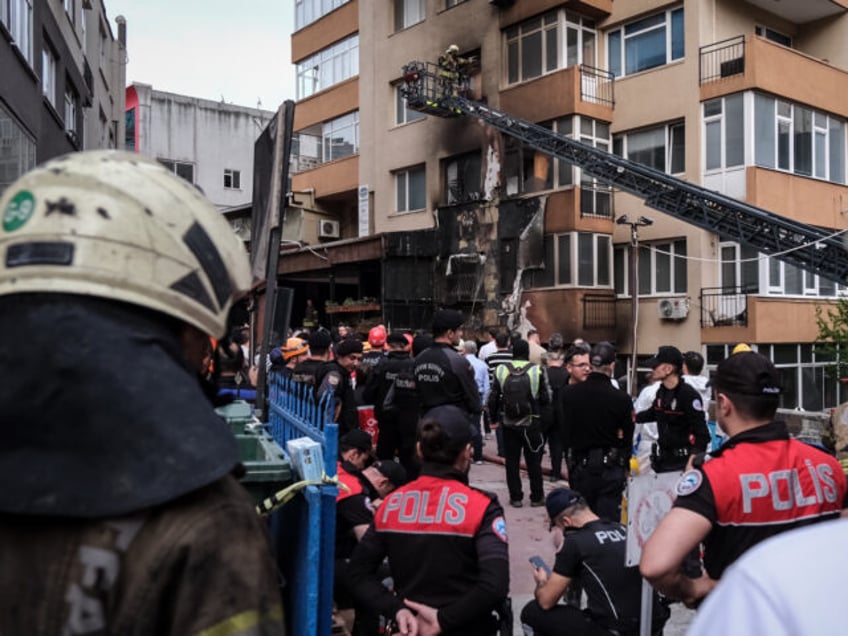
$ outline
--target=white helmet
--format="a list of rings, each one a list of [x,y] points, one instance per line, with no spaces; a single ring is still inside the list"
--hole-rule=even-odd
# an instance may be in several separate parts
[[[459,47],[455,44],[451,44],[447,49],[448,54],[449,53],[458,54],[459,52]]]
[[[135,304],[175,317],[216,338],[224,334],[229,308],[250,288],[251,274],[245,249],[220,212],[190,183],[173,175],[157,162],[132,153],[113,151],[88,151],[62,156],[32,170],[10,185],[0,199],[0,295],[28,292],[50,292],[90,295]]]

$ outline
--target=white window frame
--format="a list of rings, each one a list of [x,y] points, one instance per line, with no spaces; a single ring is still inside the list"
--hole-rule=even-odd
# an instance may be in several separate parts
[[[784,33],[761,24],[755,24],[755,35],[761,37],[779,45],[791,48],[793,47],[794,42],[792,37]]]
[[[426,167],[424,163],[419,165],[410,167],[395,171],[393,173],[395,184],[395,212],[399,214],[410,213],[425,210],[427,209],[426,174]],[[410,208],[410,177],[415,173],[423,173],[423,181],[425,190],[424,195],[424,206],[417,208]],[[403,198],[402,202],[399,200]]]
[[[0,4],[4,5],[0,18],[2,18],[12,37],[12,42],[18,49],[30,66],[34,68],[33,35],[33,0],[0,0]]]
[[[75,0],[63,0],[63,6],[66,13],[69,17],[72,24],[76,24],[75,4]]]
[[[224,189],[241,190],[241,171],[233,169],[225,168],[224,171]]]
[[[41,76],[42,90],[42,94],[55,109],[57,108],[57,70],[58,62],[57,57],[45,40],[42,50],[42,72]]]
[[[686,152],[685,141],[685,121],[680,120],[657,126],[652,126],[617,134],[613,136],[613,147],[615,154],[629,159],[628,140],[631,136],[640,134],[649,133],[654,131],[663,130],[665,158],[663,171],[669,174],[681,174],[685,173],[685,156]],[[682,151],[683,155],[683,170],[676,172],[672,172],[672,167],[674,163],[674,159],[673,152],[674,148],[673,143],[674,131],[678,129],[682,129],[684,144]]]
[[[294,6],[295,14],[295,30],[299,30],[318,20],[342,5],[346,4],[349,0],[295,0]]]
[[[67,80],[64,97],[64,120],[66,132],[72,133],[78,135],[77,126],[77,117],[79,97],[71,85]]]
[[[426,18],[426,0],[394,0],[394,31],[397,32],[423,22]]]
[[[640,241],[639,248],[639,259],[645,253],[649,253],[650,292],[639,292],[639,297],[676,296],[682,296],[688,294],[688,243],[686,238],[676,237],[645,243]],[[621,254],[621,262],[619,266],[621,270],[622,287],[621,292],[617,291],[617,297],[630,297],[630,252],[631,246],[627,244],[618,244],[613,247],[613,252]],[[669,277],[670,290],[659,290],[657,283],[657,257],[662,251],[662,256],[668,255],[670,272]],[[676,259],[683,259],[685,270],[682,276],[683,280],[679,282],[676,272]],[[637,285],[641,288],[641,279],[637,270]],[[678,253],[685,250],[684,254]],[[637,260],[637,268],[640,266]]]
[[[593,289],[613,289],[614,282],[613,267],[613,258],[614,248],[611,235],[579,231],[554,234],[545,234],[543,240],[552,242],[552,262],[545,262],[545,269],[552,268],[553,285],[529,286],[533,289],[570,288]],[[591,235],[591,253],[587,260],[592,263],[592,284],[580,284],[580,235]],[[609,279],[606,283],[599,281],[599,261],[598,256],[600,243],[606,243],[607,259],[606,268]],[[568,267],[568,280],[562,280],[560,276],[562,263],[564,259],[560,249],[564,242],[568,247],[567,263]],[[535,270],[529,270],[525,273],[531,273]]]
[[[402,86],[399,84],[394,87],[395,99],[395,124],[398,126],[416,122],[426,118],[425,114],[419,111],[407,108],[407,101],[402,92]]]
[[[613,216],[614,205],[612,193],[612,188],[593,177],[584,177],[582,169],[576,167],[576,173],[577,181],[580,185],[581,209],[581,216],[608,218]],[[575,130],[580,130],[580,141],[585,144],[609,152],[612,146],[612,136],[610,130],[610,124],[584,116],[575,117]],[[598,202],[601,196],[605,196],[608,201],[607,205],[609,213],[599,212]],[[591,197],[591,206],[586,209],[584,197]],[[605,128],[606,135],[601,134]]]
[[[322,123],[321,151],[322,163],[333,161],[358,154],[360,146],[359,129],[359,111],[357,110],[334,119]],[[334,156],[332,152],[328,153],[328,149],[333,147],[333,137],[339,133],[352,128],[354,137],[352,153],[344,154]]]
[[[673,52],[672,15],[678,11],[683,12],[683,6],[679,5],[660,13],[644,16],[623,25],[607,33],[607,57],[609,70],[618,78],[651,70],[685,58],[685,49],[683,55],[679,57],[673,57]],[[636,70],[632,73],[627,73],[627,40],[645,35],[645,34],[663,28],[665,32],[665,62],[657,65]],[[660,15],[664,15],[664,22],[646,28],[636,33],[626,34],[627,27],[644,20],[652,18]],[[619,58],[617,62],[619,73],[615,73],[610,42],[615,35],[618,39],[620,48]]]
[[[359,38],[357,33],[320,51],[296,64],[296,99],[304,99],[314,94],[329,88],[359,74]]]
[[[36,166],[36,144],[10,112],[9,113],[0,102],[0,194],[20,176]]]
[[[195,167],[194,163],[174,160],[165,158],[158,158],[159,163],[161,164],[177,176],[178,176],[193,184],[195,183]],[[191,179],[185,177],[186,168],[190,169]]]

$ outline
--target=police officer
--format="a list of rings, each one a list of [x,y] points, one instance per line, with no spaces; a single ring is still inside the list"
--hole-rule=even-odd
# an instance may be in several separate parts
[[[657,422],[658,441],[651,457],[652,466],[656,472],[683,471],[690,455],[706,451],[710,440],[709,432],[705,422],[703,401],[697,390],[682,380],[681,374],[684,361],[682,353],[675,346],[661,346],[655,356],[647,362],[652,369],[652,380],[661,382],[651,407],[636,414],[636,422]]]
[[[790,438],[784,422],[772,421],[778,406],[781,390],[779,373],[769,359],[753,351],[733,354],[718,365],[713,383],[715,394],[715,409],[718,425],[730,437],[719,450],[714,451],[682,476],[676,487],[677,497],[672,509],[660,523],[643,549],[640,567],[643,575],[662,593],[694,607],[708,594],[727,566],[753,545],[773,535],[804,524],[838,517],[846,505],[846,479],[836,459],[811,446]],[[696,578],[685,577],[681,568],[685,556],[702,543],[706,574]]]
[[[309,353],[306,359],[297,364],[293,369],[292,378],[294,381],[312,388],[316,387],[316,378],[321,368],[330,358],[330,348],[332,344],[332,340],[330,334],[324,330],[319,330],[309,334],[307,341],[309,348]]]
[[[376,512],[374,522],[354,551],[348,569],[351,590],[357,601],[382,615],[396,620],[402,633],[443,634],[447,636],[489,636],[497,632],[497,622],[492,613],[504,603],[509,587],[509,568],[507,534],[502,509],[494,496],[468,486],[467,474],[472,461],[471,435],[466,413],[455,406],[442,406],[431,411],[430,416],[422,420],[419,428],[418,449],[423,461],[420,477],[390,494]],[[387,555],[394,581],[395,593],[388,592],[381,586],[378,568]]]
[[[329,391],[333,393],[334,407],[334,421],[338,423],[340,435],[359,428],[359,420],[356,397],[351,379],[351,375],[356,371],[362,355],[362,344],[359,340],[348,338],[337,343],[334,348],[335,358],[325,364],[320,368],[316,377],[316,399],[322,400],[325,393]]]
[[[233,434],[202,393],[196,376],[210,339],[223,336],[230,308],[251,286],[250,266],[243,247],[217,209],[195,189],[154,161],[133,153],[97,151],[69,154],[38,167],[11,184],[0,199],[0,322],[6,335],[0,355],[5,372],[0,400],[3,441],[0,445],[0,634],[172,634],[229,633],[237,621],[244,633],[284,634],[278,583],[264,527],[249,496],[231,475],[240,462]]]
[[[600,636],[636,636],[639,632],[641,609],[641,578],[637,567],[626,567],[626,529],[620,522],[603,520],[596,515],[579,492],[565,488],[556,488],[549,493],[545,502],[551,526],[562,532],[564,537],[551,572],[547,573],[543,568],[534,566],[533,575],[536,582],[535,599],[522,608],[521,623],[535,636],[558,636],[562,634]],[[570,605],[560,604],[559,600],[575,582],[581,583],[588,599],[587,608],[583,611]],[[669,615],[667,609],[660,605],[656,593],[653,599],[652,627],[654,632],[660,633]]]
[[[609,342],[600,342],[593,346],[588,357],[592,369],[584,381],[570,386],[563,393],[562,401],[563,417],[571,445],[570,484],[584,494],[589,505],[601,517],[610,520],[618,520],[629,460],[634,428],[632,403],[628,395],[610,383],[615,363],[615,349]]]
[[[379,434],[377,445],[377,457],[381,459],[393,459],[401,444],[401,420],[411,419],[413,431],[417,421],[417,412],[409,413],[400,409],[394,404],[386,404],[386,397],[391,392],[392,401],[397,391],[395,384],[399,373],[404,370],[412,372],[413,362],[408,349],[408,342],[402,332],[391,332],[386,338],[387,351],[368,376],[363,393],[363,399],[366,404],[373,404],[375,416],[378,422]]]

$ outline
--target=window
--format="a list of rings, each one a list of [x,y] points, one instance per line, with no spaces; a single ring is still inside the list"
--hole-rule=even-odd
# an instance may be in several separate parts
[[[295,29],[298,30],[319,19],[350,0],[295,0]]]
[[[744,165],[744,107],[742,94],[736,94],[727,97],[710,100],[704,103],[704,112],[706,151],[705,165],[707,170],[717,170]]]
[[[754,248],[732,242],[722,242],[720,246],[721,259],[720,276],[721,287],[729,289],[738,287],[745,293],[759,293],[759,260],[761,256]]]
[[[613,136],[613,152],[618,155],[668,173],[677,174],[685,172],[685,127],[683,122],[667,125]]]
[[[639,295],[680,294],[687,292],[686,239],[646,244],[641,244],[638,255],[637,274]],[[630,245],[615,246],[614,262],[616,294],[629,296]]]
[[[396,192],[396,212],[406,212],[418,210],[422,210],[426,208],[426,177],[425,166],[422,165],[394,172]]]
[[[394,22],[395,32],[419,23],[425,19],[425,0],[394,0]]]
[[[63,0],[63,4],[65,12],[69,17],[72,23],[76,23],[75,14],[75,0]]]
[[[226,169],[224,171],[224,189],[240,189],[240,170]]]
[[[348,114],[322,124],[322,133],[323,161],[327,162],[349,156],[359,152],[359,111]]]
[[[810,108],[758,93],[754,98],[755,154],[755,165],[822,179],[841,184],[845,184],[845,120]]]
[[[4,108],[0,102],[0,195],[2,195],[5,189],[20,176],[35,166],[36,154],[36,148],[34,140],[29,137],[13,117]]]
[[[194,182],[194,166],[192,163],[182,162],[166,159],[159,158],[158,161],[173,173],[193,184]]]
[[[684,56],[684,35],[683,8],[678,8],[632,22],[608,33],[608,49],[609,69],[616,77],[628,75],[667,64]]]
[[[5,25],[12,38],[12,42],[31,66],[33,66],[33,0],[0,0],[0,22]]]
[[[584,232],[578,232],[555,235],[546,235],[544,240],[545,258],[545,269],[529,270],[525,273],[525,286],[534,288],[558,286],[610,287],[612,266],[611,239],[609,235]]]
[[[468,0],[446,0],[445,3],[445,8],[448,9],[454,7],[467,1]]]
[[[297,98],[302,99],[351,77],[358,75],[359,71],[359,54],[358,35],[354,35],[322,50],[296,65],[297,83]]]
[[[79,98],[69,78],[66,78],[66,88],[64,96],[64,113],[65,131],[71,133],[76,136],[78,132],[77,127],[77,118]]]
[[[556,10],[508,28],[505,32],[505,37],[507,64],[507,83],[512,84],[529,80],[558,69],[579,64],[596,65],[597,61],[596,48],[597,34],[594,21],[570,11]]]
[[[755,34],[769,40],[787,47],[792,47],[792,38],[789,36],[764,26],[758,25],[755,28]]]
[[[580,207],[582,215],[590,215],[606,217],[612,217],[612,192],[609,186],[586,174],[581,171]],[[585,144],[608,152],[610,147],[610,135],[609,124],[586,117],[580,117],[580,141]]]
[[[55,55],[46,44],[42,51],[42,94],[55,108],[57,104],[57,99],[56,92],[57,88],[56,83],[56,76],[57,60]]]
[[[445,188],[447,205],[454,204],[481,199],[481,155],[479,151],[475,151],[445,160]]]
[[[128,151],[134,152],[136,147],[135,120],[136,109],[133,107],[125,112],[125,128],[124,149]],[[100,115],[101,123],[105,131],[107,123],[106,115],[101,111]]]
[[[399,85],[395,87],[395,112],[396,124],[400,125],[424,119],[426,116],[419,111],[407,109],[407,102],[401,91],[401,87]]]

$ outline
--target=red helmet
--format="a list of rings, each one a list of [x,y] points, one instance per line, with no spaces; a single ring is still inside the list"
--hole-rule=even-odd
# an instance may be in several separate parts
[[[379,325],[372,328],[369,332],[368,341],[372,347],[383,347],[386,341],[387,334],[384,325]]]

